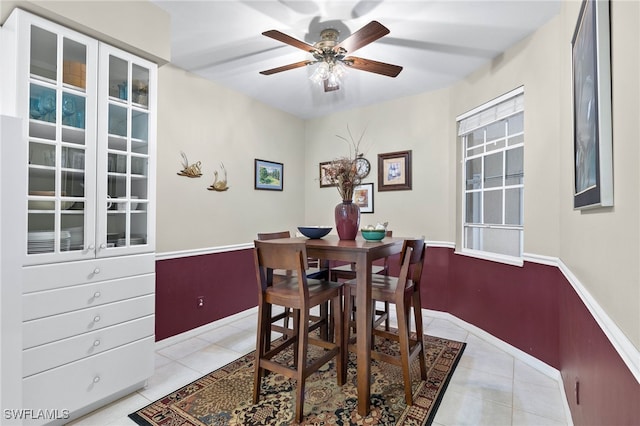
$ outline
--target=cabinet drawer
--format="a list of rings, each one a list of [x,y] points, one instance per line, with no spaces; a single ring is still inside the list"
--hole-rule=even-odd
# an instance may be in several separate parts
[[[112,350],[23,379],[23,407],[45,409],[66,409],[73,412],[131,386],[144,381],[153,374],[154,366],[154,340],[152,336]]]
[[[23,322],[23,350],[39,345],[97,330],[114,325],[153,314],[155,307],[155,298],[154,294],[85,309],[45,318]]]
[[[155,273],[155,253],[146,254],[71,262],[23,267],[23,293],[27,293],[108,280],[135,275]]]
[[[155,291],[155,274],[148,274],[75,286],[26,294],[22,296],[23,306],[23,321],[35,319],[114,302],[144,295],[151,294]]]
[[[23,378],[65,364],[98,354],[134,341],[154,335],[155,319],[154,314],[149,316],[92,332],[28,349],[23,351]]]

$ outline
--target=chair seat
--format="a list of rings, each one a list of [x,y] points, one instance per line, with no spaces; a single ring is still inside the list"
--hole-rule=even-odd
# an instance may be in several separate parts
[[[372,298],[374,301],[389,302],[393,302],[395,299],[399,280],[395,277],[379,275],[375,275],[371,277],[371,285]],[[412,294],[414,287],[414,283],[409,278],[406,283],[404,293],[408,295]],[[355,294],[356,290],[357,281],[354,279],[344,282],[344,285],[349,286],[352,294]]]
[[[266,289],[265,294],[265,298],[267,303],[275,304],[283,306],[287,306],[294,309],[299,309],[302,307],[300,302],[300,292],[298,284],[298,279],[295,277],[282,279],[274,285]],[[316,305],[318,300],[326,300],[337,296],[341,294],[341,290],[342,284],[334,282],[311,279],[307,279],[309,297],[309,301],[312,306]]]

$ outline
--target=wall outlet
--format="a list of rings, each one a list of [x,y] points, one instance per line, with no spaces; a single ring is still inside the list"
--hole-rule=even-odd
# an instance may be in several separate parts
[[[204,306],[204,296],[198,296],[197,299],[197,307],[200,308]]]

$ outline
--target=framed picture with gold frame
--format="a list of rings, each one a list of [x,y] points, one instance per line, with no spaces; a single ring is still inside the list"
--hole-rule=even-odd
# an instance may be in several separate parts
[[[412,190],[412,150],[402,151],[388,153],[378,154],[378,191]]]

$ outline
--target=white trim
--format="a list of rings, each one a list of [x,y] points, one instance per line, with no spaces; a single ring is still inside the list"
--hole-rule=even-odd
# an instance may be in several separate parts
[[[510,256],[503,255],[484,251],[466,249],[456,250],[454,254],[460,255],[501,263],[509,265],[522,267],[524,263],[522,258]]]
[[[164,260],[210,254],[220,253],[247,249],[251,249],[254,247],[253,243],[245,243],[239,244],[213,247],[170,252],[156,253],[156,260]]]
[[[558,258],[549,256],[535,254],[529,253],[523,253],[523,261],[534,263],[558,267]]]
[[[425,243],[427,247],[433,247],[446,248],[455,249],[455,243],[451,242],[443,241],[426,241],[426,243]]]

